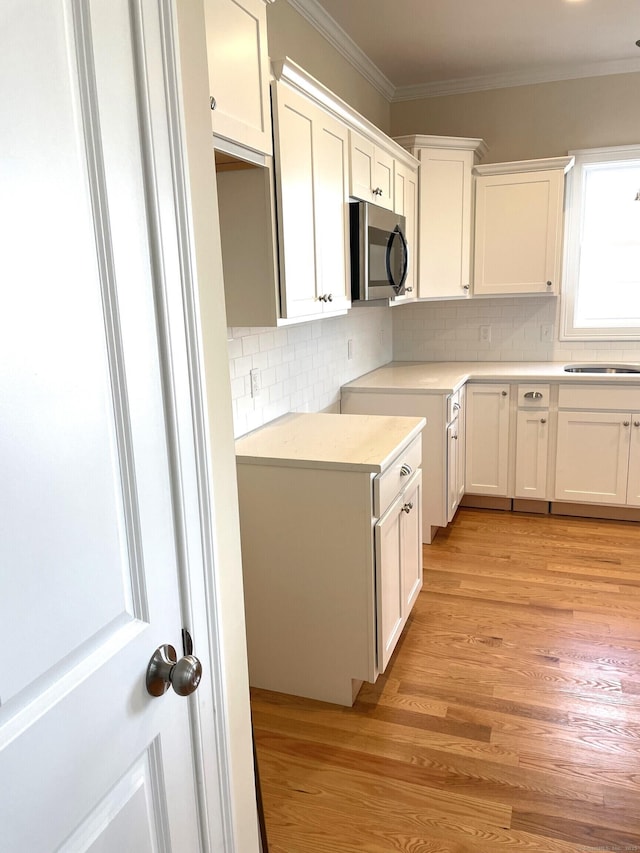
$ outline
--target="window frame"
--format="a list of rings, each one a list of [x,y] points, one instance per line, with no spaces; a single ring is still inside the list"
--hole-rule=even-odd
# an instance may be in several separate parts
[[[563,258],[563,272],[561,294],[561,309],[560,340],[575,341],[627,341],[640,340],[640,326],[614,327],[609,326],[593,327],[575,325],[575,314],[580,264],[581,239],[584,211],[584,194],[586,166],[608,163],[620,163],[631,160],[637,160],[640,164],[640,144],[621,146],[574,150],[568,153],[576,158],[574,166],[567,176],[567,186],[565,216],[565,234]]]

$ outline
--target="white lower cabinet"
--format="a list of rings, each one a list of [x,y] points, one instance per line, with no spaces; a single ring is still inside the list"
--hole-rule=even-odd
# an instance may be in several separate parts
[[[517,411],[516,426],[516,445],[514,498],[542,500],[547,499],[547,481],[549,437],[549,409],[533,410],[522,409]]]
[[[350,418],[339,414],[287,415],[236,442],[238,484],[249,675],[252,686],[351,706],[363,681],[373,682],[385,670],[422,585],[421,472],[420,418]],[[371,449],[381,447],[378,457]]]
[[[510,386],[506,384],[468,384],[466,395],[466,461],[465,488],[467,493],[500,497],[508,496],[509,437],[510,421]]]
[[[555,500],[562,501],[640,507],[640,390],[610,386],[566,386],[559,389],[559,400],[555,484]]]
[[[405,489],[392,504],[375,526],[376,572],[376,591],[378,619],[377,648],[378,665],[381,672],[385,670],[413,605],[422,585],[421,491],[421,471],[416,471]]]
[[[452,518],[460,498],[464,492],[464,415],[462,407],[463,396],[459,394],[427,393],[394,393],[392,388],[373,391],[365,389],[359,379],[341,388],[341,412],[348,414],[395,415],[425,417],[426,425],[422,433],[422,465],[423,479],[421,536],[424,543],[430,544],[438,527],[445,527]],[[449,431],[449,425],[455,421],[454,429]],[[459,405],[454,418],[454,405]],[[453,439],[452,434],[458,434],[458,439]]]

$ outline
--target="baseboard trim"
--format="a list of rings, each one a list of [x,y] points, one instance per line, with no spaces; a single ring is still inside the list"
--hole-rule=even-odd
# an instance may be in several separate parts
[[[557,515],[565,515],[577,517],[598,518],[607,520],[636,521],[640,521],[640,508],[585,504],[579,503],[551,502],[551,513]]]
[[[491,509],[506,511],[512,511],[512,499],[503,497],[499,497],[480,495],[469,495],[465,494],[461,500],[460,505],[465,507]]]

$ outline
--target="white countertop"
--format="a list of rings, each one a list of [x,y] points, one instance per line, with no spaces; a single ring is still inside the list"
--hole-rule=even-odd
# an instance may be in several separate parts
[[[237,464],[275,464],[294,467],[331,468],[346,470],[359,470],[377,473],[384,471],[394,459],[424,428],[426,419],[417,417],[318,413],[289,413],[238,439],[235,444]]]
[[[343,389],[351,391],[381,391],[394,393],[452,393],[469,380],[484,381],[526,381],[588,383],[600,382],[610,385],[636,385],[640,383],[640,374],[567,373],[563,370],[567,362],[392,362],[344,385]],[[635,363],[631,366],[640,368],[640,364]]]

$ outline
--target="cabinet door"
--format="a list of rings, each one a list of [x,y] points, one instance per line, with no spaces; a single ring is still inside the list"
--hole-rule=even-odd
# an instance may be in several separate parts
[[[377,653],[378,669],[380,673],[384,672],[401,633],[404,622],[404,608],[403,577],[401,569],[401,518],[403,514],[404,496],[400,495],[375,525],[376,600],[377,623]]]
[[[417,279],[418,244],[417,223],[417,173],[402,163],[395,161],[394,188],[394,211],[404,216],[406,220],[406,236],[409,254],[409,263],[404,295],[393,300],[395,304],[408,301],[417,297],[416,283]]]
[[[484,495],[507,496],[508,482],[509,414],[509,386],[496,384],[484,385],[472,385],[467,386],[466,399],[466,468],[465,485],[467,493]]]
[[[421,149],[419,153],[420,161],[420,192],[419,203],[420,235],[419,298],[459,298],[468,297],[470,293],[471,265],[472,175],[474,152],[449,149]]]
[[[557,500],[606,504],[625,504],[627,499],[627,475],[628,469],[631,415],[618,413],[562,411],[558,413],[555,494]]]
[[[374,197],[373,201],[378,205],[393,211],[394,203],[394,171],[395,165],[394,158],[388,153],[382,149],[376,146],[374,150],[374,187],[373,191]]]
[[[213,133],[266,154],[272,154],[271,109],[269,94],[269,63],[267,45],[265,0],[205,0],[205,17],[209,72],[210,94],[213,99],[212,121]]]
[[[351,306],[349,238],[348,175],[348,132],[347,127],[319,109],[313,123],[315,212],[317,275],[317,291],[322,303],[323,313],[344,312]]]
[[[548,424],[549,414],[548,410],[521,410],[517,413],[516,436],[515,487],[514,496],[518,498],[545,499],[547,495]]]
[[[375,157],[375,145],[354,131],[350,131],[349,135],[350,143],[350,195],[358,199],[369,202],[374,200],[373,190],[375,186],[374,181]]]
[[[464,441],[464,427],[461,419],[457,418],[447,427],[447,521],[451,522],[465,492],[464,471],[465,464]]]
[[[640,413],[637,412],[632,415],[632,425],[630,439],[629,461],[628,468],[627,501],[628,505],[637,507],[640,506]]]
[[[417,471],[405,490],[400,521],[401,527],[400,553],[402,577],[402,598],[403,604],[402,617],[404,625],[422,587],[423,579],[422,552],[422,490],[421,471]]]
[[[564,182],[563,170],[546,171],[480,176],[476,179],[476,216],[474,272],[474,294],[554,293],[558,290],[560,267]]]
[[[318,302],[316,286],[315,211],[313,173],[313,123],[315,108],[307,99],[283,85],[273,84],[275,147],[276,160],[280,270],[281,312],[283,317],[292,318],[321,313],[322,303]]]

